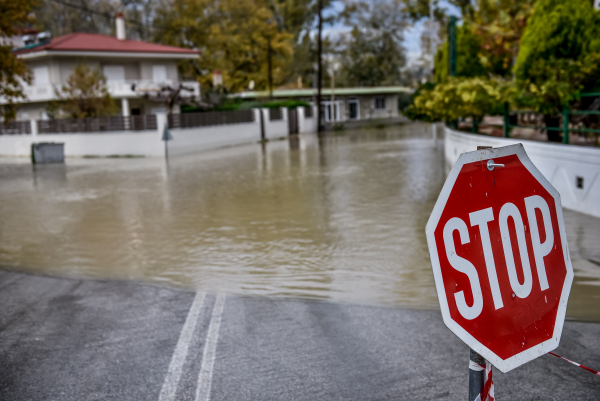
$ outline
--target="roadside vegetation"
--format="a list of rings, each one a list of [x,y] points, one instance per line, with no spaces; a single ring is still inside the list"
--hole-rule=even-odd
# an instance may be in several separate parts
[[[76,118],[84,118],[109,116],[117,113],[118,109],[113,98],[109,94],[106,84],[106,79],[99,69],[91,69],[87,64],[80,64],[75,67],[73,72],[69,77],[66,84],[56,91],[57,100],[49,103],[48,112],[51,118],[61,117]]]
[[[600,11],[594,9],[590,1],[578,0],[498,1],[477,0],[474,7],[463,8],[464,22],[457,30],[456,77],[448,77],[448,42],[439,48],[435,61],[435,81],[421,85],[404,113],[411,118],[427,121],[443,121],[453,125],[458,119],[471,118],[475,129],[485,115],[502,115],[504,102],[509,103],[512,109],[527,109],[544,116],[544,125],[557,127],[560,119],[555,116],[565,107],[586,108],[592,106],[580,94],[600,91]],[[556,131],[547,130],[549,141],[560,141],[560,134]]]
[[[0,97],[4,99],[6,103],[0,106],[0,115],[3,121],[9,121],[15,118],[18,100],[25,98],[23,83],[31,83],[32,79],[31,73],[23,61],[19,59],[11,53],[12,47],[7,41],[11,36],[18,35],[18,26],[25,26],[34,22],[34,18],[31,14],[33,8],[39,3],[35,0],[23,0],[19,1],[7,0],[0,0]]]

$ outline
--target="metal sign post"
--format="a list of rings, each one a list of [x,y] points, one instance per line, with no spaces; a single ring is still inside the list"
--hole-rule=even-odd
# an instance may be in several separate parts
[[[468,401],[474,401],[481,394],[484,386],[485,376],[485,368],[481,367],[485,365],[485,359],[480,355],[476,352],[470,349],[469,372],[469,396]]]
[[[168,159],[168,141],[172,140],[174,139],[168,128],[168,124],[166,122],[164,126],[162,140],[164,141],[165,145],[165,158]]]

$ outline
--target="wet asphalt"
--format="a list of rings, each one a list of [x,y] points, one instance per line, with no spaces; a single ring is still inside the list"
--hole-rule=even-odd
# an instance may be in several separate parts
[[[296,299],[247,298],[212,294],[201,294],[170,288],[124,281],[88,280],[48,277],[0,270],[0,400],[413,400],[467,400],[468,348],[444,326],[439,311],[380,307]],[[496,398],[501,400],[600,400],[600,377],[547,355],[506,374],[494,371]],[[600,366],[600,324],[567,321],[557,353],[596,369]]]

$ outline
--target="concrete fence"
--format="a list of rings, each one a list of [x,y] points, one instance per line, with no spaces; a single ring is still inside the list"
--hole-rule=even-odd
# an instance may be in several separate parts
[[[167,114],[157,114],[155,124],[152,128],[138,131],[122,130],[95,132],[66,132],[40,133],[38,121],[20,122],[19,126],[7,126],[0,136],[0,156],[31,156],[31,143],[50,142],[64,143],[65,156],[70,157],[97,156],[165,156],[165,146],[162,140],[163,129],[167,121]],[[268,109],[252,109],[253,118],[234,123],[169,129],[174,139],[168,142],[169,154],[173,155],[207,150],[216,148],[260,141],[262,137],[260,115],[262,111],[266,139],[275,139],[287,136],[289,132],[287,109],[281,109],[281,119],[270,120]],[[305,117],[304,108],[298,108],[298,123],[300,132],[316,131],[316,117]]]
[[[273,109],[262,109],[264,122],[265,134],[265,138],[270,140],[280,138],[284,136],[288,135],[288,110],[281,107],[281,118],[274,117]]]
[[[485,146],[500,147],[518,143],[522,143],[528,155],[534,164],[557,190],[560,193],[563,207],[600,218],[600,149],[569,145],[494,137],[465,133],[445,128],[445,159],[448,164],[453,165],[457,160],[461,153],[477,150],[477,146]]]

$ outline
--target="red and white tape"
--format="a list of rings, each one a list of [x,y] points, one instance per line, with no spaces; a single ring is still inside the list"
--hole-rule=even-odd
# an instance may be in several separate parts
[[[587,367],[578,363],[565,358],[556,354],[552,352],[549,352],[549,354],[564,360],[574,365],[584,369],[593,373],[600,376],[600,372],[597,371]]]
[[[492,377],[492,366],[490,362],[486,360],[485,362],[485,366],[476,363],[472,361],[469,361],[469,369],[476,371],[481,371],[485,369],[484,386],[481,393],[477,397],[474,401],[494,401],[494,387]],[[564,360],[574,365],[584,369],[596,375],[600,376],[600,372],[592,369],[551,352],[549,354]]]
[[[492,377],[492,366],[490,362],[486,360],[485,362],[485,366],[476,363],[472,361],[469,361],[469,368],[475,371],[481,371],[485,369],[484,380],[484,385],[481,393],[477,397],[474,401],[494,401],[494,387]]]

